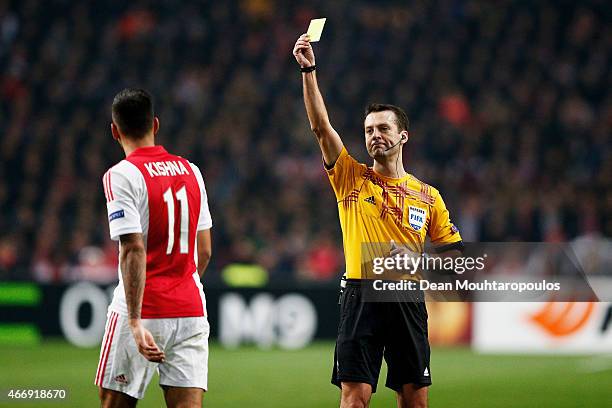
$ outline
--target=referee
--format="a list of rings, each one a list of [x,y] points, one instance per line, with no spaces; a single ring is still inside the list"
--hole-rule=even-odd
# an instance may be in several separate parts
[[[341,388],[341,407],[367,407],[372,394],[376,389],[383,356],[389,368],[385,386],[396,391],[398,407],[427,407],[428,388],[431,384],[430,353],[427,331],[427,315],[423,293],[418,291],[415,298],[390,302],[366,301],[362,288],[378,276],[373,273],[371,266],[376,257],[400,254],[423,254],[426,236],[430,238],[437,256],[459,256],[463,247],[459,232],[451,222],[445,205],[438,191],[407,173],[403,168],[402,149],[409,137],[407,116],[401,108],[384,104],[372,104],[367,107],[364,121],[365,147],[374,164],[370,167],[356,161],[347,151],[339,135],[331,125],[316,79],[315,56],[307,34],[303,34],[296,42],[293,53],[302,71],[304,101],[310,124],[321,149],[326,170],[338,202],[338,211],[343,235],[346,269],[344,277],[346,285],[341,297],[341,314],[335,351],[332,383]],[[415,275],[401,275],[401,271],[394,271],[391,279],[415,279]]]

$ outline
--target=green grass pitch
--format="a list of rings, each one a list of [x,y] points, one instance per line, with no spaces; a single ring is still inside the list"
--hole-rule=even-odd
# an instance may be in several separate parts
[[[600,407],[612,407],[612,358],[608,356],[591,357],[563,356],[505,356],[476,354],[468,349],[437,349],[432,350],[432,372],[434,385],[430,388],[430,406],[435,407],[575,407],[579,406]],[[204,399],[204,407],[300,407],[309,408],[338,406],[339,390],[329,383],[333,346],[332,342],[318,342],[305,349],[297,351],[270,350],[264,351],[249,347],[228,351],[215,344],[211,346],[209,369],[209,390]],[[68,391],[68,399],[62,402],[9,402],[4,394],[0,399],[0,407],[97,407],[97,391],[92,382],[97,367],[98,349],[77,349],[62,341],[48,341],[39,346],[0,346],[0,389],[5,394],[10,388],[62,388]],[[371,407],[395,407],[394,394],[384,386],[384,367],[378,391],[373,397]],[[164,407],[161,393],[155,376],[140,407]]]

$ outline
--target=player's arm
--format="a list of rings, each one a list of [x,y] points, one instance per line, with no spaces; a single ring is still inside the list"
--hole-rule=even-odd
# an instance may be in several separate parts
[[[128,323],[134,337],[140,353],[149,361],[160,362],[164,360],[164,354],[155,343],[152,334],[142,326],[141,316],[141,312],[146,276],[146,251],[141,233],[133,233],[120,236],[120,265],[124,287],[125,294],[128,313]]]
[[[302,73],[303,91],[304,101],[311,128],[315,135],[321,149],[326,166],[332,167],[338,158],[343,148],[343,144],[339,135],[332,126],[330,122],[323,98],[319,89],[316,76],[316,71]],[[297,41],[293,50],[293,54],[302,68],[311,67],[315,65],[315,58],[313,49],[307,34],[303,34]]]
[[[133,177],[115,167],[106,172],[103,178],[104,191],[106,198],[109,223],[109,230],[111,239],[120,241],[120,252],[119,259],[128,310],[128,322],[139,351],[146,358],[151,361],[163,361],[164,355],[157,346],[150,332],[141,323],[141,308],[146,276],[146,253],[143,242],[141,222],[137,204],[146,190],[143,179]]]
[[[211,233],[210,229],[205,229],[197,232],[197,244],[198,262],[197,269],[201,279],[209,263],[210,259],[212,255],[212,250]]]
[[[197,165],[190,163],[192,169],[197,180],[200,191],[200,211],[198,220],[196,237],[198,261],[197,270],[201,279],[210,261],[212,254],[212,240],[211,236],[212,218],[208,204],[207,193],[202,174]]]
[[[120,266],[123,280],[129,321],[140,321],[141,317],[142,300],[143,298],[146,275],[146,251],[144,245],[143,238],[141,233],[133,233],[120,236]]]

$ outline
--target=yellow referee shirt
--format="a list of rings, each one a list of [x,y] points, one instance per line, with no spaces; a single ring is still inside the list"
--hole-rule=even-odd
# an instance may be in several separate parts
[[[326,170],[338,202],[338,208],[343,237],[343,242],[346,266],[345,276],[349,279],[380,279],[372,273],[371,265],[374,257],[388,257],[391,242],[404,245],[418,253],[423,253],[425,240],[428,234],[433,245],[439,247],[459,242],[461,237],[456,227],[451,223],[448,211],[439,191],[410,175],[399,178],[392,178],[381,175],[365,165],[357,162],[344,148],[333,167]],[[398,274],[396,279],[411,279],[415,276]]]

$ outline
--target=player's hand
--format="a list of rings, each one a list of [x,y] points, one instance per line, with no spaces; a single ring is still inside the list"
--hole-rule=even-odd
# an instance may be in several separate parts
[[[293,54],[299,64],[303,68],[313,66],[315,65],[315,58],[313,49],[310,43],[308,34],[302,34],[296,42],[293,50]]]
[[[155,342],[151,332],[145,328],[139,320],[137,321],[130,321],[130,327],[139,352],[149,361],[154,362],[164,362],[165,358],[165,354],[159,348]]]

